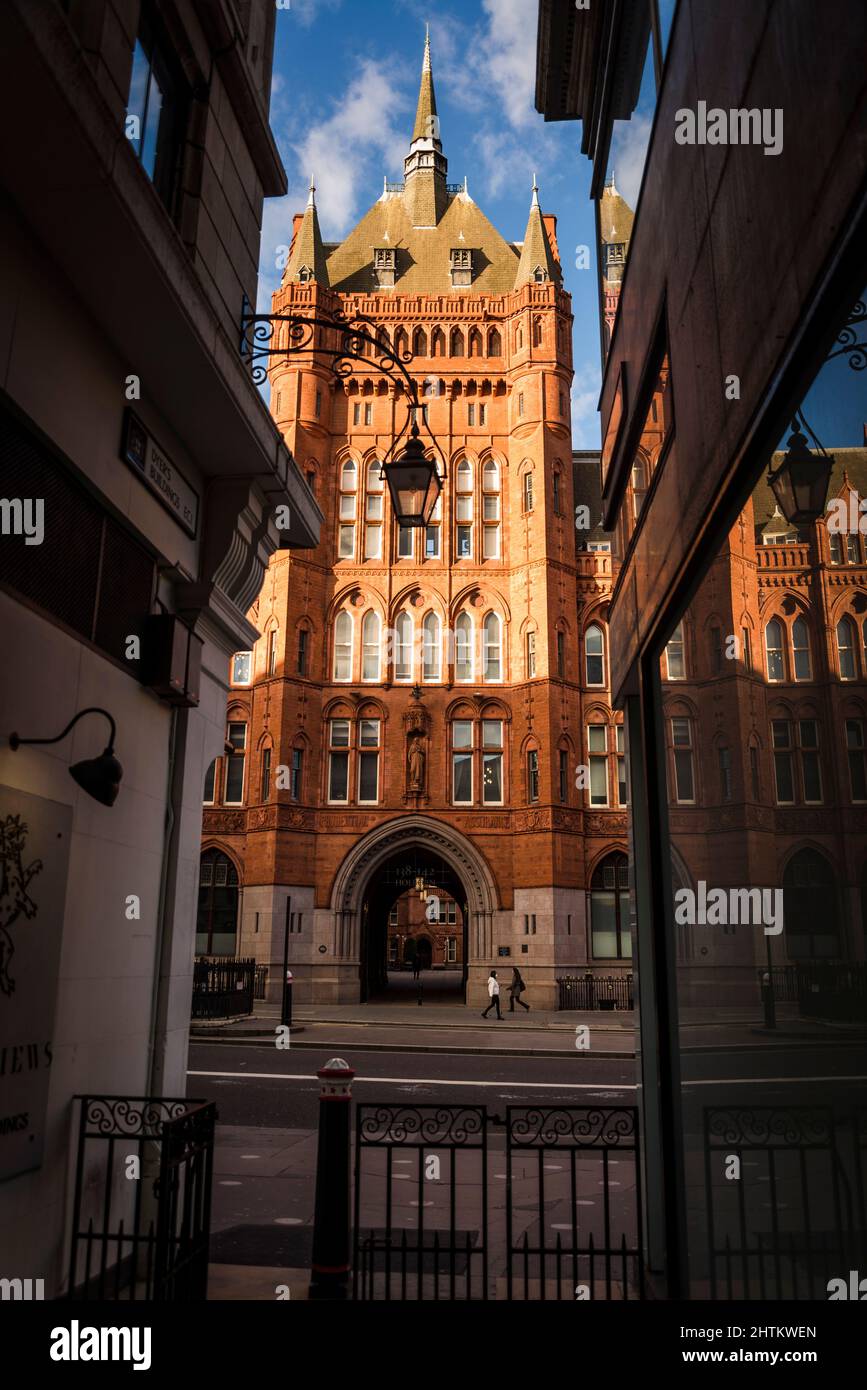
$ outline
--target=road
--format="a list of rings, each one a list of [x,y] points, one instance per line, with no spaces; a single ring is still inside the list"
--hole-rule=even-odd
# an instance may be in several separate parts
[[[506,1105],[632,1105],[638,1100],[634,1061],[582,1054],[560,1057],[361,1052],[333,1044],[317,1049],[278,1051],[274,1045],[194,1044],[191,1048],[187,1094],[217,1101],[219,1120],[215,1160],[211,1255],[217,1297],[273,1297],[273,1289],[285,1278],[301,1290],[310,1259],[315,1185],[319,1084],[315,1071],[337,1054],[357,1068],[353,1088],[355,1102],[484,1105],[491,1116],[503,1116]],[[850,1109],[857,1095],[864,1104],[863,1052],[859,1043],[831,1048],[780,1048],[766,1053],[706,1053],[686,1056],[682,1104],[683,1126],[696,1182],[703,1183],[702,1136],[706,1106],[733,1106],[740,1116],[750,1106],[821,1104]],[[502,1237],[505,1194],[504,1129],[490,1129],[488,1182],[492,1257],[504,1268]],[[418,1216],[416,1155],[395,1158],[395,1224],[412,1228]],[[568,1192],[557,1189],[568,1177],[560,1154],[546,1161],[545,1221],[552,1233],[565,1229],[570,1219]],[[617,1220],[634,1226],[634,1181],[631,1160],[622,1154],[612,1160],[612,1210]],[[580,1174],[579,1203],[582,1222],[601,1229],[600,1174],[586,1166]],[[460,1188],[461,1229],[478,1232],[483,1224],[478,1212],[480,1178],[465,1171]],[[531,1171],[514,1159],[516,1213],[529,1223],[539,1210]],[[383,1226],[382,1195],[372,1182],[363,1205],[363,1225]],[[767,1198],[764,1171],[749,1161],[756,1193]],[[424,1206],[432,1206],[436,1191],[426,1192]]]

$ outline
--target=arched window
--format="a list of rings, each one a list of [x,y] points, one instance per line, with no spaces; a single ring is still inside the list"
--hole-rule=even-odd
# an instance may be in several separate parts
[[[631,959],[632,954],[630,920],[630,901],[627,857],[624,853],[615,852],[605,857],[597,866],[592,875],[590,887],[591,950],[594,959]]]
[[[468,355],[471,357],[481,357],[483,348],[481,333],[475,328],[470,331],[468,339]]]
[[[840,677],[844,680],[854,680],[857,675],[855,649],[855,641],[852,622],[848,617],[844,617],[837,624],[836,633],[839,663]]]
[[[526,633],[526,677],[528,680],[534,678],[536,674],[536,632],[531,630]]]
[[[542,324],[540,316],[534,316],[532,327],[533,346],[540,346],[542,342]]]
[[[499,467],[495,461],[489,459],[485,464],[482,471],[483,507],[483,559],[500,558],[500,496]]]
[[[415,329],[413,336],[413,355],[419,357],[425,357],[428,355],[427,350],[427,336],[424,330],[420,327]]]
[[[487,355],[490,357],[498,357],[502,355],[502,349],[501,336],[499,332],[496,328],[492,328],[489,332],[488,339],[488,350]]]
[[[634,523],[637,523],[642,510],[647,489],[647,481],[646,466],[643,459],[639,458],[634,462],[631,474],[631,481]]]
[[[472,622],[468,614],[462,613],[458,616],[455,626],[455,680],[460,681],[473,681],[473,643]]]
[[[440,623],[438,616],[434,613],[428,613],[424,619],[423,628],[423,677],[425,681],[436,681],[440,680],[441,658]]]
[[[342,610],[337,617],[334,629],[334,654],[333,677],[335,681],[351,681],[352,669],[352,646],[353,626],[351,614]]]
[[[460,329],[456,327],[451,330],[449,345],[449,355],[452,357],[464,357],[464,340],[463,335]]]
[[[801,617],[797,617],[792,626],[792,639],[794,675],[796,681],[811,680],[811,665],[808,628],[806,621]]]
[[[473,492],[472,468],[468,460],[464,459],[460,463],[457,470],[455,506],[455,525],[456,529],[455,546],[456,559],[472,558]]]
[[[372,461],[368,466],[366,476],[364,559],[377,559],[382,557],[383,511],[383,481],[379,461]]]
[[[371,610],[365,614],[362,626],[362,679],[366,681],[380,681],[380,642],[381,624],[379,616],[375,611]]]
[[[404,328],[401,326],[397,328],[394,337],[394,350],[396,355],[402,358],[408,353],[408,339],[407,334]]]
[[[353,558],[355,551],[355,528],[357,497],[357,469],[354,460],[347,460],[342,466],[340,482],[338,555],[341,558]]]
[[[237,868],[226,855],[212,848],[201,855],[195,951],[197,956],[204,955],[231,956],[235,954],[239,894]]]
[[[501,624],[499,616],[492,611],[485,618],[483,631],[484,635],[484,680],[489,681],[499,681],[501,677]]]
[[[413,626],[412,619],[408,613],[403,612],[398,615],[395,626],[394,663],[394,679],[400,681],[412,680],[412,660]]]
[[[680,804],[693,804],[696,799],[695,764],[694,754],[692,720],[685,716],[675,716],[670,718],[671,748],[671,771],[670,784],[674,793],[674,800]]]
[[[674,629],[666,647],[667,675],[669,680],[685,679],[685,647],[683,625],[681,621]]]
[[[472,804],[480,800],[485,804],[502,804],[504,783],[504,722],[502,717],[484,717],[480,719],[464,716],[452,720],[450,737],[451,759],[451,799],[453,804],[462,805]]]
[[[529,467],[523,476],[522,485],[522,509],[525,514],[533,511],[534,504],[533,489],[533,475]]]
[[[839,953],[839,904],[833,870],[826,857],[810,847],[796,853],[786,866],[783,879],[785,937],[790,957],[797,960],[831,958]]]
[[[216,776],[218,759],[214,758],[206,771],[203,794],[203,805],[213,805],[215,801],[216,785]]]
[[[433,331],[431,337],[431,356],[445,356],[445,338],[441,329],[437,326]]]
[[[783,633],[782,626],[779,620],[773,619],[766,625],[765,634],[767,677],[769,681],[777,682],[785,680],[785,674],[783,648]]]
[[[601,686],[605,685],[604,638],[602,630],[598,625],[594,624],[587,628],[585,635],[585,657],[586,685],[591,686]]]

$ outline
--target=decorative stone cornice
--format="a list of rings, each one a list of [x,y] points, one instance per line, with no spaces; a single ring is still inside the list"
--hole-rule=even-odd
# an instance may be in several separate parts
[[[269,558],[276,551],[280,538],[273,510],[256,482],[248,479],[216,479],[209,483],[205,500],[205,522],[202,546],[200,579],[176,584],[175,597],[177,612],[193,623],[206,610],[226,639],[229,652],[251,648],[259,634],[246,616],[261,587]]]

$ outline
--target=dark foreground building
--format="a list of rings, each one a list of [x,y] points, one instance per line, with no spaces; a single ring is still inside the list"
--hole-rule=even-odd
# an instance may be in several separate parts
[[[865,11],[849,3],[599,3],[587,10],[540,0],[536,106],[549,119],[580,120],[598,210],[600,315],[605,356],[601,408],[604,524],[616,533],[620,564],[610,606],[611,698],[626,711],[631,779],[631,882],[643,1047],[641,1062],[649,1262],[673,1297],[828,1298],[829,1282],[865,1260],[864,962],[867,925],[867,627],[867,572],[864,567],[865,353]]]

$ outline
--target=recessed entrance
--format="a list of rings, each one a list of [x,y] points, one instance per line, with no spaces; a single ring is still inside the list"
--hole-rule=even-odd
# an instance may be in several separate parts
[[[416,1003],[420,987],[424,1003],[464,1003],[467,972],[467,893],[457,873],[442,857],[419,846],[409,846],[380,863],[368,883],[361,905],[360,972],[360,1000],[381,1003]]]

